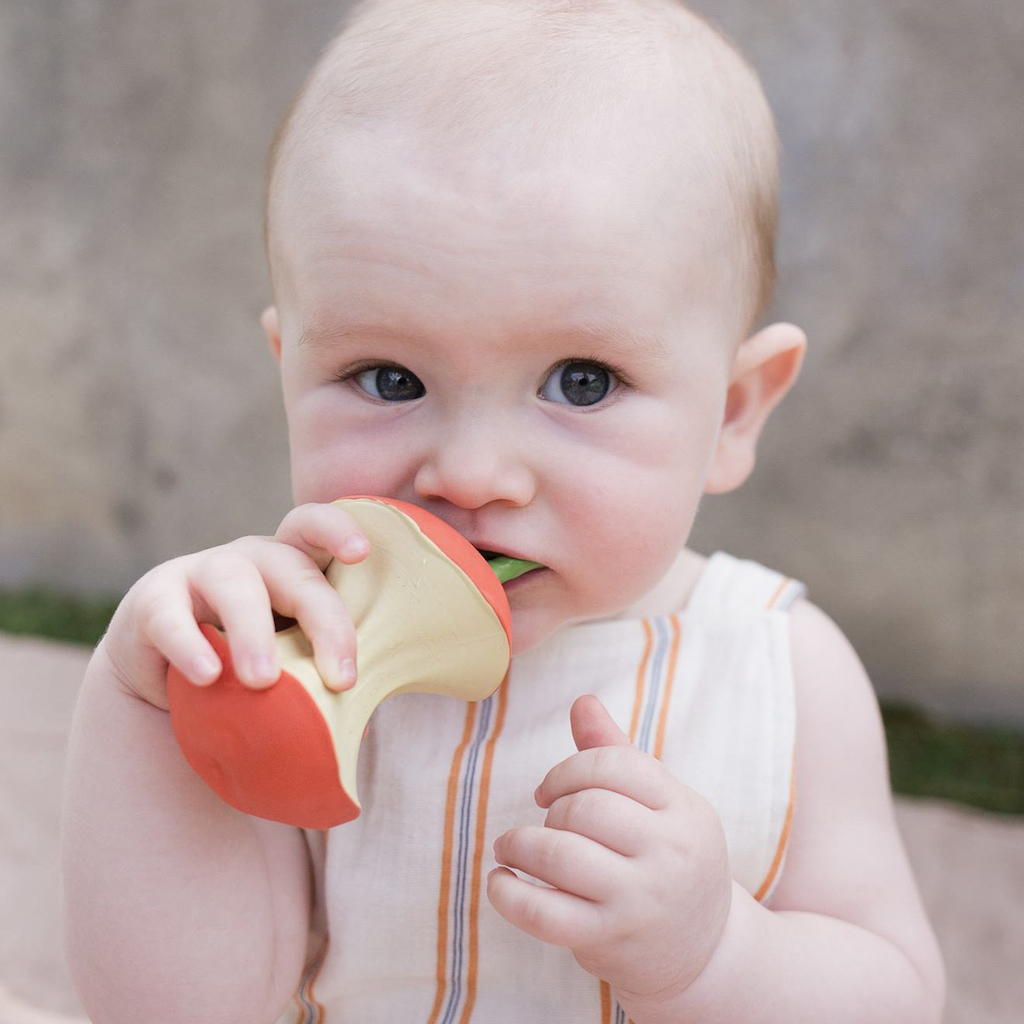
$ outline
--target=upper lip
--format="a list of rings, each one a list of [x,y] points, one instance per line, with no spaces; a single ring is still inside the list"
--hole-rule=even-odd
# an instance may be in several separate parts
[[[470,544],[479,551],[487,551],[501,555],[505,555],[511,558],[527,561],[537,561],[537,559],[531,558],[516,551],[503,544],[484,541],[471,540]]]

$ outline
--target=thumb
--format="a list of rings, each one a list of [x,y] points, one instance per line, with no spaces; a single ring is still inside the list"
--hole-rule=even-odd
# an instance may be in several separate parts
[[[595,695],[583,695],[574,702],[570,711],[570,721],[573,738],[579,751],[599,746],[630,745],[630,740],[615,723],[604,706]]]

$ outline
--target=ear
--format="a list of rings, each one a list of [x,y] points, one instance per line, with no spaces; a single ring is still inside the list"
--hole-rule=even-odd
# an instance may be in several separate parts
[[[271,351],[276,361],[280,363],[281,347],[281,341],[279,320],[276,305],[270,305],[261,313],[260,322],[267,336]]]
[[[725,493],[738,487],[748,478],[754,466],[758,438],[770,413],[785,395],[798,376],[806,347],[806,336],[801,329],[789,323],[779,322],[767,326],[743,342],[738,348],[731,371],[725,411],[716,449],[704,488],[707,494]]]

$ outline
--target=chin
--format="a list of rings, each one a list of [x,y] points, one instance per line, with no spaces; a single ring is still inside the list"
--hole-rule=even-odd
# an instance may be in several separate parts
[[[518,612],[513,608],[512,617],[512,631],[511,653],[513,657],[522,654],[538,645],[556,632],[568,620],[555,616],[552,612],[539,609],[529,609]]]

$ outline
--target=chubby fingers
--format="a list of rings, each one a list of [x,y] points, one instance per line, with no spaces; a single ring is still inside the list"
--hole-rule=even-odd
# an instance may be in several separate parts
[[[199,628],[201,621],[220,625],[225,632],[236,676],[245,685],[258,689],[273,684],[280,674],[273,611],[294,619],[311,642],[316,666],[328,687],[341,691],[354,685],[356,670],[356,638],[353,623],[341,599],[321,570],[334,556],[351,562],[362,560],[370,549],[351,517],[339,507],[308,505],[289,513],[275,537],[246,537],[216,548],[177,559],[153,571],[136,587],[141,637],[198,686],[213,682],[223,670],[220,659]]]
[[[245,542],[236,542],[197,556],[188,575],[188,585],[201,620],[218,620],[226,634],[236,676],[247,686],[262,688],[271,685],[279,676],[274,635],[273,611],[264,573],[251,553],[240,546]]]
[[[591,900],[606,900],[621,882],[624,858],[593,840],[579,833],[542,826],[524,826],[509,830],[495,840],[494,851],[498,864],[529,875],[560,890]]]
[[[339,504],[307,503],[292,509],[281,522],[273,538],[306,554],[323,571],[333,558],[347,564],[353,564],[365,558],[369,551],[369,543],[354,518]]]
[[[356,521],[342,506],[336,503],[306,503],[291,510],[284,518],[276,531],[274,539],[304,555],[314,563],[320,573],[305,575],[305,586],[295,589],[281,588],[277,606],[283,614],[296,618],[313,647],[317,668],[328,687],[339,692],[352,688],[356,679],[356,633],[350,617],[340,597],[322,574],[333,558],[344,564],[354,564],[364,559],[370,551],[369,542]]]
[[[599,746],[630,745],[629,737],[620,729],[596,695],[585,694],[575,700],[570,710],[570,722],[573,739],[579,751]]]
[[[237,675],[242,682],[255,688],[270,685],[277,677],[273,617],[270,600],[261,573],[252,560],[228,545],[171,561],[148,573],[131,591],[141,642],[157,651],[195,685],[211,684],[223,671],[220,659],[198,626],[200,622],[221,623],[229,638]]]
[[[549,828],[585,836],[620,855],[629,858],[641,855],[648,848],[653,827],[651,810],[630,798],[606,789],[585,789],[556,798],[548,809],[544,824]]]
[[[317,670],[329,688],[339,691],[350,688],[356,679],[356,633],[349,614],[340,596],[328,581],[317,564],[301,551],[287,544],[255,538],[237,542],[259,570],[270,604],[281,615],[296,619],[302,631],[311,643]],[[269,641],[276,655],[276,644],[271,623],[271,636],[261,635],[261,642]],[[234,660],[235,647],[230,627],[225,621]]]
[[[356,637],[354,627],[341,599],[322,572],[334,558],[348,565],[362,560],[369,553],[369,543],[353,517],[337,504],[306,503],[291,510],[281,522],[273,538],[245,538],[233,543],[258,565],[271,606],[281,614],[295,619],[311,643],[317,670],[330,690],[342,691],[351,688],[356,678]],[[265,670],[257,676],[240,672],[242,680],[253,685],[267,685],[277,679],[276,644],[266,631],[266,622],[260,622],[258,642],[240,632],[234,634],[229,623],[224,622],[234,661],[237,647],[244,655],[250,643],[261,648],[258,654],[251,654]]]
[[[580,751],[561,762],[550,770],[535,792],[536,803],[543,808],[551,807],[559,798],[592,789],[606,790],[628,798],[652,810],[661,810],[669,806],[678,784],[664,766],[654,758],[632,746],[617,745],[595,747]]]
[[[637,856],[648,846],[652,811],[633,800],[612,791],[591,789],[558,798],[550,808],[544,826],[526,826],[509,830],[498,838],[493,846],[498,866],[488,877],[488,896],[497,911],[511,923],[538,938],[575,949],[584,948],[607,923],[607,914],[621,904],[622,894],[631,890]],[[517,871],[545,883],[540,885],[517,875]]]
[[[208,685],[217,679],[222,670],[221,660],[199,628],[192,594],[184,564],[187,559],[183,558],[168,562],[147,574],[135,584],[126,600],[134,604],[139,638],[144,645],[155,650],[195,685]],[[162,696],[152,702],[166,709],[166,697]]]
[[[583,947],[599,930],[602,924],[602,916],[599,904],[571,893],[535,884],[519,877],[508,868],[498,867],[490,872],[487,879],[487,894],[491,903],[500,914],[513,925],[541,940],[575,949]]]

